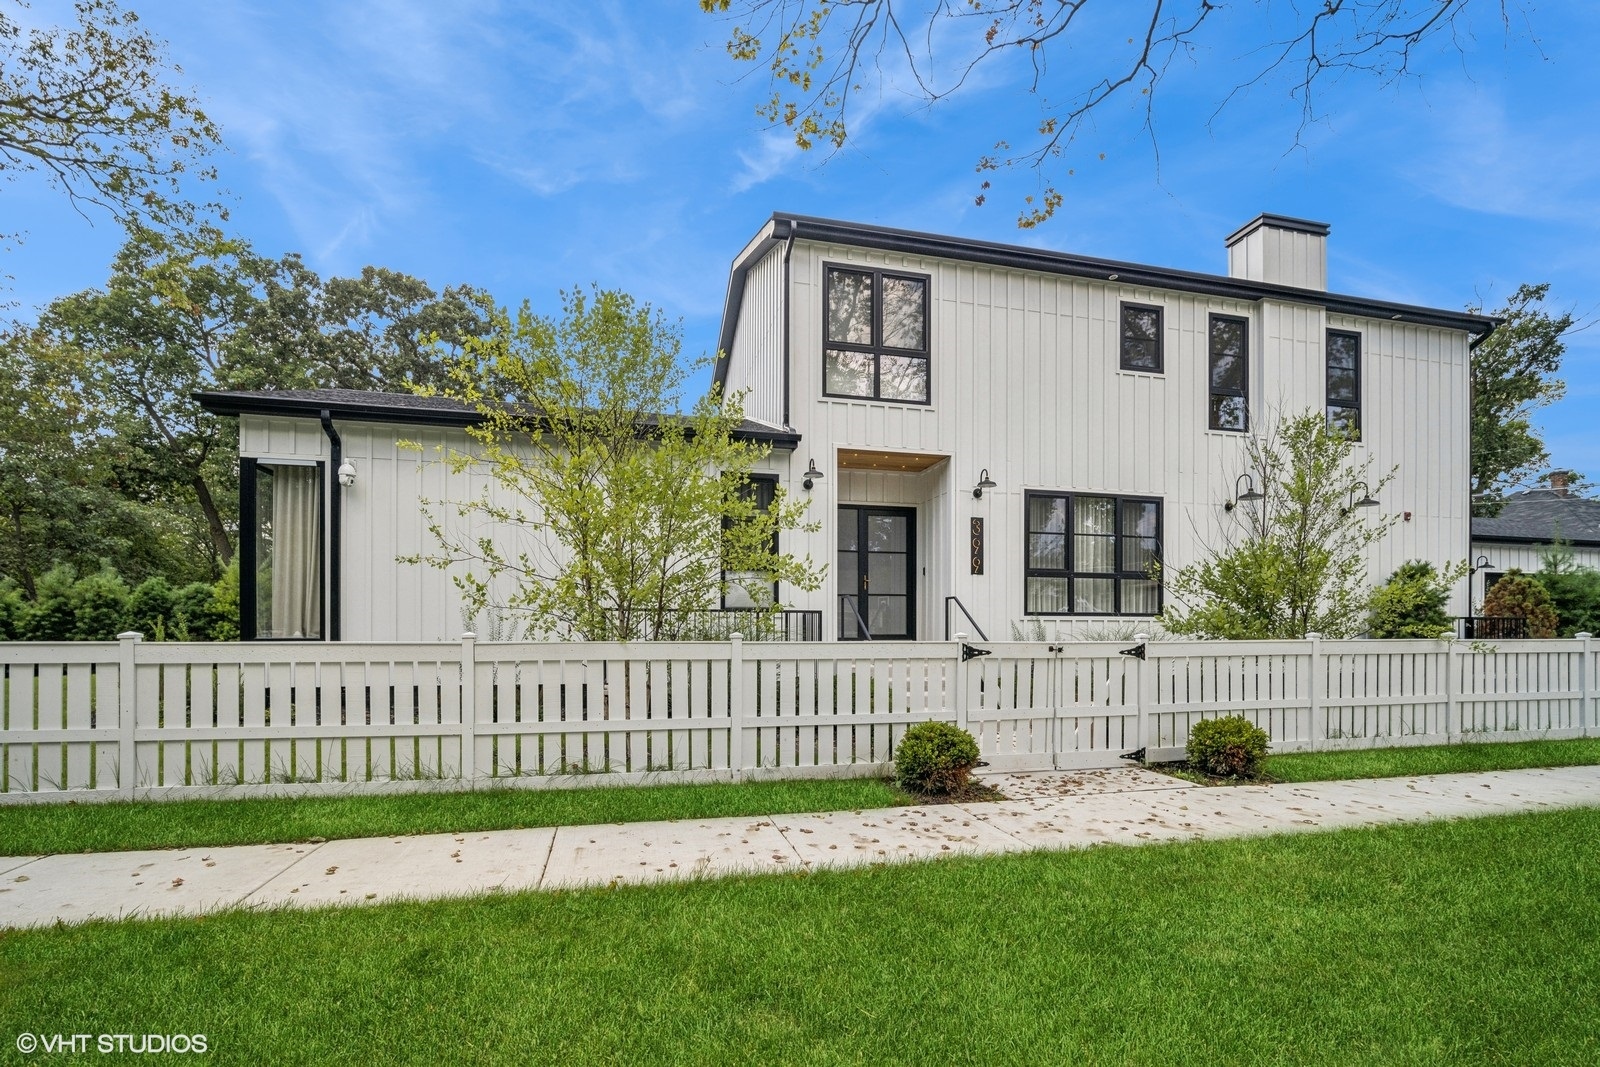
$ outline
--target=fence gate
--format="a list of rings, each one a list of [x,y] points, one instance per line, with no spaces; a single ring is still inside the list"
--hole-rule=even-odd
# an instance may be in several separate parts
[[[991,654],[963,663],[967,728],[978,738],[982,757],[992,769],[1001,771],[1090,768],[1120,766],[1119,755],[1138,748],[1140,669],[1143,661],[1121,653],[1127,643],[1071,643],[985,643]]]

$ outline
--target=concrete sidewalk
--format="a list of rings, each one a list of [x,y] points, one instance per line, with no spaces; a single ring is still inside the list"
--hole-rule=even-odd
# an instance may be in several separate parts
[[[697,877],[857,866],[946,856],[1227,837],[1410,822],[1600,805],[1600,766],[1289,785],[1204,789],[1142,768],[986,776],[1010,799],[1004,802],[758,817],[584,826],[274,845],[0,858],[0,929],[89,920],[200,914],[232,907],[311,907],[519,891],[634,884]]]

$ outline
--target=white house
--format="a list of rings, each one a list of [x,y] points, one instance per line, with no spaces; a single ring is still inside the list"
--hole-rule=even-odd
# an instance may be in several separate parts
[[[783,549],[830,563],[822,591],[776,590],[784,606],[818,614],[824,639],[941,639],[951,630],[1008,638],[1011,626],[1039,623],[1051,636],[1134,628],[1161,609],[1163,590],[1146,575],[1152,557],[1179,568],[1234,524],[1246,440],[1283,415],[1316,408],[1360,432],[1359,456],[1397,474],[1380,495],[1379,511],[1403,516],[1369,561],[1375,583],[1406,559],[1461,560],[1469,550],[1469,347],[1495,327],[1491,318],[1326,292],[1326,224],[1262,214],[1227,238],[1228,274],[1199,274],[1001,244],[775,213],[733,262],[715,378],[745,396],[745,436],[774,446],[763,473],[811,500],[819,532],[789,534]],[[483,485],[426,460],[429,446],[462,446],[473,412],[446,400],[340,391],[205,393],[207,409],[240,418],[243,541],[277,508],[278,525],[299,523],[303,552],[277,550],[270,593],[253,580],[249,548],[243,549],[248,634],[356,639],[441,639],[467,625],[446,574],[394,560],[430,547],[418,499],[449,499]],[[1463,581],[1451,609],[1465,614],[1470,596]],[[348,461],[356,475],[347,489],[333,475]]]
[[[1496,517],[1476,517],[1471,520],[1473,575],[1472,603],[1480,607],[1490,587],[1511,568],[1532,574],[1542,568],[1545,555],[1558,541],[1567,547],[1577,565],[1600,569],[1600,501],[1570,494],[1566,476],[1560,472],[1550,475],[1550,487],[1514,494],[1505,499]]]

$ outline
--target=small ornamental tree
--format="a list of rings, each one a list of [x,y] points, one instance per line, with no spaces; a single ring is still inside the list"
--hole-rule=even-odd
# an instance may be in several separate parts
[[[1351,505],[1359,492],[1378,494],[1394,473],[1376,479],[1369,473],[1370,461],[1358,462],[1353,457],[1354,438],[1328,426],[1324,413],[1314,410],[1282,420],[1265,438],[1250,437],[1246,444],[1246,468],[1263,499],[1237,505],[1229,539],[1219,548],[1207,548],[1199,561],[1166,576],[1167,605],[1160,622],[1173,634],[1212,639],[1297,639],[1312,631],[1331,637],[1351,637],[1365,625],[1368,599],[1366,553],[1400,518]]]
[[[1454,627],[1446,608],[1451,586],[1466,573],[1466,563],[1450,567],[1441,575],[1430,562],[1415,560],[1406,562],[1391,575],[1387,582],[1373,590],[1369,601],[1368,632],[1373,638],[1436,638]]]
[[[1483,614],[1489,617],[1519,617],[1527,620],[1528,636],[1532,638],[1550,638],[1555,637],[1559,619],[1550,594],[1538,580],[1514,569],[1505,574],[1490,590],[1484,601]]]
[[[778,549],[780,533],[802,527],[806,501],[794,501],[779,487],[768,504],[749,491],[750,474],[768,448],[734,435],[742,420],[740,398],[709,393],[682,413],[682,387],[691,369],[679,363],[680,329],[623,293],[598,289],[564,293],[561,318],[536,317],[525,303],[514,320],[499,311],[485,340],[467,339],[462,354],[451,360],[448,393],[477,409],[482,421],[468,429],[474,449],[447,453],[444,461],[457,473],[489,474],[489,485],[472,500],[423,500],[438,550],[407,559],[449,569],[470,617],[521,618],[532,635],[593,640],[675,639],[692,631],[696,613],[715,606],[735,581],[772,611],[772,583],[809,591],[820,587],[821,568]]]
[[[1543,554],[1541,569],[1537,573],[1537,580],[1549,592],[1558,617],[1557,637],[1570,637],[1580,632],[1600,633],[1600,571],[1576,564],[1570,546],[1559,543]]]

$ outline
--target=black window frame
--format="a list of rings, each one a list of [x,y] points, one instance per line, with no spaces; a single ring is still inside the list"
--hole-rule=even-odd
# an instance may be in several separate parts
[[[1164,374],[1164,307],[1124,301],[1119,304],[1119,332],[1118,336],[1119,366],[1122,371],[1138,373]],[[1154,347],[1154,367],[1129,363],[1127,345],[1130,340],[1144,344],[1148,340],[1142,337],[1130,337],[1128,329],[1129,312],[1153,312],[1156,317],[1156,333],[1152,343]]]
[[[1331,328],[1326,331],[1325,344],[1325,417],[1330,428],[1334,426],[1331,409],[1335,408],[1354,413],[1354,425],[1353,440],[1361,440],[1363,429],[1362,423],[1363,405],[1363,377],[1364,347],[1362,334],[1352,330],[1340,330]],[[1329,358],[1332,348],[1332,340],[1335,336],[1352,339],[1355,344],[1354,385],[1354,402],[1335,401],[1331,394],[1331,380],[1332,364]]]
[[[858,264],[824,262],[823,267],[822,308],[822,392],[824,397],[884,403],[929,406],[933,403],[931,344],[931,275],[903,271],[885,270]],[[833,275],[836,271],[871,276],[873,297],[872,342],[867,344],[831,340],[827,334]],[[923,286],[922,331],[923,348],[919,349],[903,349],[883,345],[883,317],[882,282],[885,277],[919,282]],[[828,391],[828,349],[867,354],[873,358],[873,392],[871,396]],[[927,396],[921,400],[882,397],[882,359],[886,356],[922,359],[927,366]]]
[[[1164,606],[1164,582],[1154,578],[1157,593],[1155,610],[1151,613],[1122,611],[1122,582],[1129,580],[1152,581],[1148,572],[1121,571],[1124,535],[1121,525],[1123,503],[1153,504],[1156,509],[1156,540],[1158,556],[1164,535],[1164,499],[1160,497],[1083,491],[1056,491],[1030,490],[1024,493],[1022,529],[1023,534],[1022,551],[1024,582],[1022,593],[1024,616],[1051,617],[1078,616],[1111,616],[1137,618],[1152,618],[1160,614]],[[1081,498],[1114,501],[1113,556],[1118,568],[1110,572],[1076,570],[1074,523],[1076,501]],[[1066,499],[1065,567],[1061,569],[1032,567],[1029,540],[1034,531],[1030,527],[1031,502],[1039,498]],[[1068,580],[1067,611],[1053,612],[1028,610],[1028,579],[1037,578],[1064,578]],[[1074,608],[1077,600],[1075,581],[1080,578],[1113,580],[1113,611],[1079,611]]]
[[[759,492],[757,494],[758,509],[764,511],[769,510],[776,497],[776,491],[780,481],[778,474],[771,472],[751,472],[745,478],[739,490],[741,494],[756,492],[757,483],[766,488],[768,495],[766,505],[762,505]],[[729,572],[724,561],[721,572],[723,590],[719,598],[719,607],[723,610],[761,610],[757,608],[738,607],[730,608],[727,602],[727,579]],[[775,579],[771,582],[772,604],[778,605],[779,582]],[[774,531],[771,541],[771,550],[775,556],[779,550],[779,532]],[[723,521],[723,529],[730,528],[733,520],[725,517]]]
[[[1207,373],[1207,404],[1208,430],[1233,433],[1248,433],[1250,422],[1250,357],[1249,352],[1250,320],[1246,317],[1213,313],[1208,315],[1207,328],[1207,348],[1208,352]],[[1241,379],[1242,385],[1239,391],[1219,390],[1214,383],[1216,352],[1214,345],[1214,327],[1219,322],[1237,323],[1242,329],[1241,360],[1242,364]],[[1238,427],[1218,425],[1215,416],[1216,406],[1214,402],[1217,397],[1238,397],[1244,401],[1243,425]]]
[[[331,621],[338,617],[340,592],[334,581],[329,557],[330,529],[330,507],[327,463],[319,458],[314,463],[269,457],[244,456],[239,461],[239,545],[237,554],[239,565],[239,631],[241,641],[260,640],[319,643],[338,640],[331,631]],[[258,564],[255,526],[257,518],[257,486],[260,467],[281,466],[316,467],[319,482],[318,541],[321,570],[320,597],[323,633],[313,637],[260,637],[258,631]]]

